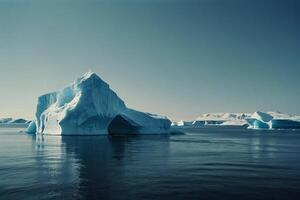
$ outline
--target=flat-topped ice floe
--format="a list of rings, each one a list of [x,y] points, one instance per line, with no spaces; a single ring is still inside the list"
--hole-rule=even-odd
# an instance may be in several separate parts
[[[62,90],[58,92],[53,92],[39,97],[36,112],[36,132],[42,134],[67,135],[89,135],[122,134],[155,134],[168,133],[169,131],[171,122],[165,117],[137,111],[127,108],[123,100],[119,98],[115,92],[110,89],[109,85],[100,78],[96,73],[88,72],[78,79],[73,83]]]

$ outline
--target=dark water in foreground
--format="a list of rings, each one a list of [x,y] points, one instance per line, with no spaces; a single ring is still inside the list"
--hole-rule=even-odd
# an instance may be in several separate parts
[[[277,133],[255,132],[231,132],[189,133],[185,135],[108,138],[103,136],[83,137],[60,137],[56,136],[40,137],[27,135],[11,128],[0,128],[0,199],[35,199],[39,200],[48,199],[189,199],[300,199],[300,133],[294,132]]]

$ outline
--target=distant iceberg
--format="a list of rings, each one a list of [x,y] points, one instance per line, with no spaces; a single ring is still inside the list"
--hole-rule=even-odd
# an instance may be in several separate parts
[[[298,118],[294,116],[292,116],[278,112],[263,112],[257,111],[246,121],[250,124],[250,128],[259,129],[300,129],[300,122]]]
[[[137,111],[127,108],[124,102],[119,98],[115,92],[111,90],[108,84],[102,80],[99,76],[92,72],[88,72],[78,79],[73,83],[62,90],[58,92],[54,92],[43,95],[38,98],[38,102],[36,110],[36,120],[35,124],[36,132],[42,134],[69,135],[90,135],[123,134],[155,134],[168,133],[170,128],[171,122],[165,117]],[[34,124],[31,124],[33,129]]]
[[[205,124],[203,125],[217,125],[237,127],[239,126],[243,128],[245,128],[245,125],[247,125],[247,122],[244,120],[247,118],[252,114],[246,113],[208,113],[200,116],[194,121],[194,124],[200,123],[201,122]]]
[[[12,118],[4,118],[0,119],[0,124],[28,124],[32,121],[25,120],[27,119],[19,118],[14,119]]]
[[[191,126],[193,122],[194,121],[187,121],[179,120],[181,121],[177,122],[177,126],[183,126],[181,127],[187,126]]]
[[[22,124],[26,124],[30,122],[31,121],[24,120],[26,119],[19,118],[18,119],[14,119],[8,122],[9,123]]]
[[[13,120],[12,118],[1,118],[0,120],[0,124],[8,123],[9,122]]]
[[[184,121],[175,122],[171,123],[173,128],[210,128],[241,128],[246,129],[244,128],[253,129],[300,129],[300,116],[292,116],[278,112],[265,112],[257,111],[253,113],[209,113],[199,116],[196,120],[191,123],[185,123],[184,126],[182,125]]]

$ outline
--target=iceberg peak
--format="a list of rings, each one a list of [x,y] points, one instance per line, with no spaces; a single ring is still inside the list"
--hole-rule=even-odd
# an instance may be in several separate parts
[[[98,75],[90,70],[88,71],[79,78],[77,79],[80,81],[78,82],[87,80],[92,79],[97,79],[103,81]]]
[[[104,81],[95,73],[91,71],[89,71],[87,72],[80,77],[75,80],[72,85],[77,86],[77,87],[82,85],[85,84],[89,84],[100,85],[102,84],[107,86],[108,87],[110,86]]]
[[[264,122],[268,122],[272,120],[273,118],[273,116],[266,112],[258,111],[257,111],[253,113],[251,117],[259,120]]]

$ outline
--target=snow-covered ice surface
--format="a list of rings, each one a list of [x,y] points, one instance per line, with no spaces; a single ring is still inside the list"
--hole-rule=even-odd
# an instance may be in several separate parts
[[[124,102],[119,98],[115,92],[110,89],[109,85],[105,82],[96,74],[91,72],[88,72],[73,83],[62,90],[58,92],[53,92],[39,97],[36,112],[36,133],[62,135],[93,135],[108,134],[110,130],[113,135],[120,131],[122,135],[124,132],[138,134],[151,133],[156,134],[169,132],[171,122],[167,118],[147,113],[140,112],[127,108]]]
[[[240,126],[244,127],[247,123],[245,119],[246,119],[252,115],[249,113],[208,113],[200,116],[196,119],[194,123],[204,121],[206,125],[213,124],[225,126]]]
[[[207,120],[224,120],[228,121],[233,120],[242,120],[251,116],[251,114],[249,113],[207,113],[202,115],[197,118],[196,117],[196,121]]]
[[[232,120],[224,121],[221,125],[220,123],[221,126],[228,125],[238,126],[242,126],[248,123],[245,122],[245,120],[241,120],[237,119],[239,120]]]

